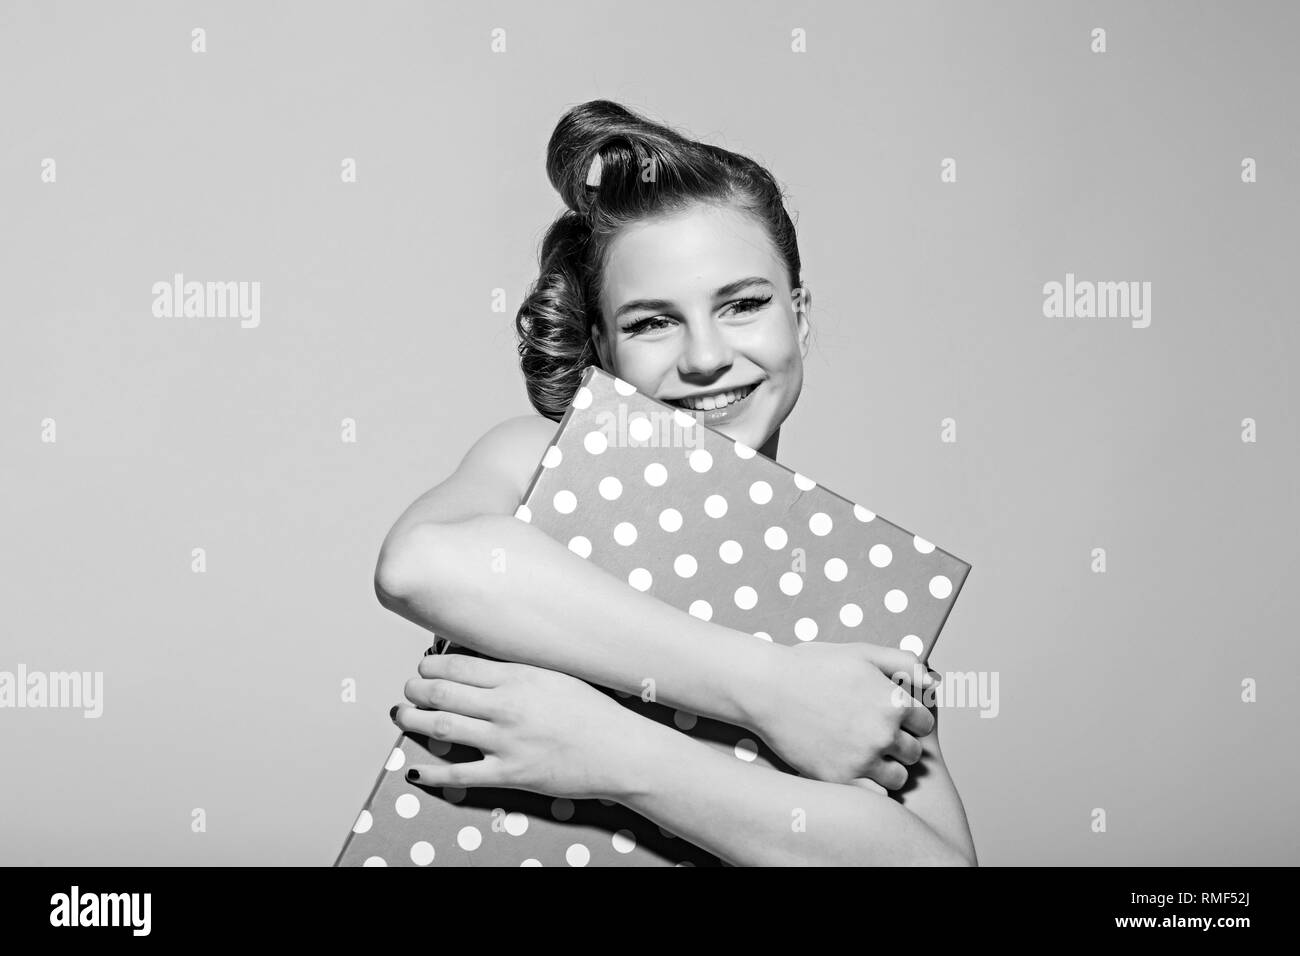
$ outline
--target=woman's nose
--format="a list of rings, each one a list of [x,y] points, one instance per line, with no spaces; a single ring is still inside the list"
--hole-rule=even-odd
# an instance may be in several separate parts
[[[712,322],[706,322],[691,329],[686,340],[686,345],[679,362],[679,371],[684,375],[703,376],[730,365],[733,360],[733,350],[726,338]]]

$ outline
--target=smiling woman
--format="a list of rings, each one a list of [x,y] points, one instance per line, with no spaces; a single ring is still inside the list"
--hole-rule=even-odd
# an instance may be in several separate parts
[[[685,137],[605,100],[573,107],[558,123],[548,146],[547,174],[568,207],[545,233],[539,275],[516,314],[520,365],[534,414],[490,428],[449,478],[408,507],[386,539],[376,571],[376,590],[385,606],[491,661],[452,653],[426,656],[393,718],[404,730],[470,745],[484,754],[478,762],[408,767],[408,779],[428,787],[512,787],[564,797],[616,800],[730,864],[974,864],[975,854],[962,807],[939,750],[936,714],[923,706],[901,707],[893,676],[917,669],[913,652],[865,643],[781,645],[694,616],[631,588],[512,513],[589,365],[595,364],[653,398],[676,405],[743,445],[775,460],[780,429],[799,398],[810,337],[811,296],[803,280],[794,226],[776,180],[753,160]],[[646,674],[654,674],[658,703],[753,730],[803,776],[743,764],[624,708],[588,685],[639,694]],[[509,554],[510,573],[498,573],[484,555]],[[818,826],[791,829],[791,807]]]

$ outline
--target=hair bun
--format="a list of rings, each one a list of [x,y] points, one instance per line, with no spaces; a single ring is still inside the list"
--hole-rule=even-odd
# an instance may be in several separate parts
[[[549,180],[570,210],[585,215],[590,209],[592,198],[609,180],[618,178],[628,167],[638,170],[648,157],[663,157],[671,146],[682,146],[689,142],[668,128],[653,122],[612,101],[593,100],[571,108],[559,120],[548,143],[547,154],[547,172]]]

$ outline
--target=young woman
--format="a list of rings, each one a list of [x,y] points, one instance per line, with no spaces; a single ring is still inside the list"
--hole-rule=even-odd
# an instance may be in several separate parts
[[[781,426],[798,399],[809,341],[811,297],[801,278],[796,234],[777,182],[751,159],[688,139],[606,100],[570,109],[553,132],[547,154],[548,176],[568,207],[544,237],[539,278],[516,315],[521,366],[535,414],[506,419],[477,440],[453,474],[413,503],[390,530],[376,566],[376,593],[387,608],[482,656],[426,655],[393,718],[404,731],[473,746],[485,755],[478,762],[411,767],[407,777],[429,787],[512,787],[560,797],[615,800],[733,865],[902,864],[976,865],[976,858],[964,811],[939,749],[936,712],[914,699],[930,681],[911,652],[865,644],[779,645],[691,616],[619,581],[513,514],[570,401],[583,368],[594,363],[656,398],[690,409],[711,426],[775,459]],[[746,763],[632,712],[585,682],[635,694],[652,674],[660,702],[757,732],[801,777]],[[492,565],[504,548],[508,572]],[[797,809],[807,826],[791,827]]]

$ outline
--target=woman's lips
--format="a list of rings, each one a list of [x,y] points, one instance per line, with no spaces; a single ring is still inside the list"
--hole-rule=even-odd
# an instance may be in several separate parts
[[[755,384],[748,394],[739,400],[730,403],[722,408],[698,410],[677,405],[675,406],[692,415],[699,421],[710,426],[726,422],[741,415],[763,383],[759,382]]]

